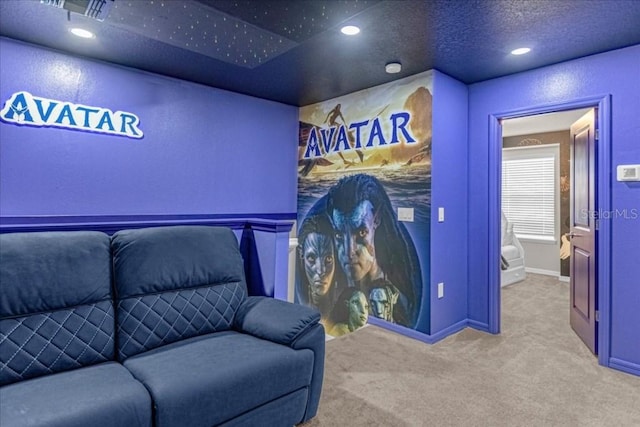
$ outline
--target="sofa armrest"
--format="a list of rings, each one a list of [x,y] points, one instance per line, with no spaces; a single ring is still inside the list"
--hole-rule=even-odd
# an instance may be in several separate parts
[[[293,347],[297,339],[313,328],[320,321],[320,313],[308,307],[267,297],[252,296],[245,299],[238,309],[234,321],[234,325],[236,329],[266,340]]]
[[[319,323],[320,315],[318,311],[308,307],[266,297],[252,296],[245,299],[238,309],[234,321],[234,327],[238,330],[266,340],[289,346],[297,351],[303,349],[312,351],[314,355],[313,369],[305,413],[302,420],[303,423],[315,416],[317,412],[323,381],[325,350],[325,333],[323,325]]]

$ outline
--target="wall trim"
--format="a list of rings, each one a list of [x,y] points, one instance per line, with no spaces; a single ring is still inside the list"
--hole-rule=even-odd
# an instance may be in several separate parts
[[[490,333],[489,328],[489,324],[470,319],[468,319],[467,322],[469,327],[484,332]]]
[[[609,367],[617,370],[637,376],[640,376],[640,364],[630,362],[620,359],[611,357],[609,360]]]
[[[449,336],[461,331],[469,326],[468,318],[458,322],[434,334],[430,335],[430,340],[431,338],[433,344]]]
[[[500,305],[499,255],[501,187],[498,178],[501,173],[502,143],[501,120],[511,118],[583,108],[597,108],[597,121],[600,137],[597,146],[597,156],[598,168],[596,180],[597,186],[596,210],[611,211],[611,120],[611,94],[606,94],[534,106],[489,114],[489,161],[488,204],[489,210],[488,239],[488,309],[489,329],[491,333],[499,333],[501,312]],[[597,236],[598,292],[598,309],[600,313],[597,334],[599,365],[609,366],[611,337],[611,221],[601,221]]]
[[[289,232],[297,215],[297,213],[252,213],[250,214],[190,214],[168,215],[123,215],[51,216],[0,216],[0,233],[17,232],[62,231],[100,231],[110,234],[122,229],[141,228],[158,226],[181,225],[198,225],[225,226],[234,229],[244,229],[247,225],[256,230],[274,232]]]
[[[392,331],[410,338],[430,344],[432,344],[435,342],[430,335],[424,333],[419,331],[396,324],[377,318],[373,316],[369,316],[367,323],[376,326]]]
[[[293,224],[292,220],[284,219],[272,219],[268,220],[263,218],[255,218],[251,217],[246,219],[247,222],[250,223],[252,229],[256,231],[279,232],[285,232],[289,233],[291,231]]]
[[[459,332],[468,327],[471,326],[471,322],[480,323],[466,319],[462,320],[432,335],[427,334],[408,328],[379,319],[369,315],[368,324],[392,331],[413,339],[429,344],[434,344],[449,336]]]
[[[502,166],[501,162],[503,145],[501,120],[506,115],[489,115],[489,136],[488,146],[489,150],[488,161],[489,165],[488,172],[488,245],[487,249],[488,261],[488,316],[487,331],[494,334],[500,333],[501,323],[501,273],[500,266],[501,244],[501,182]]]

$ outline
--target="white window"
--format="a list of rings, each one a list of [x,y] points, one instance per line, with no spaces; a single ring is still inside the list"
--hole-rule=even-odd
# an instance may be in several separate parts
[[[514,231],[518,238],[541,241],[556,242],[556,232],[559,204],[558,168],[559,148],[558,144],[543,145],[503,149],[502,174],[502,209],[508,220],[514,224]]]

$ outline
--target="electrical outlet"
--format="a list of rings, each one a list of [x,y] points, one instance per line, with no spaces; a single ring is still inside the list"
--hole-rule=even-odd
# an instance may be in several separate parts
[[[440,299],[444,297],[444,284],[445,283],[442,282],[438,283],[437,288],[438,298]]]

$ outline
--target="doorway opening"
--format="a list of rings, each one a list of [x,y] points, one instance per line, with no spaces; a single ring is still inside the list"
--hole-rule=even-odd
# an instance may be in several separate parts
[[[609,350],[609,330],[610,260],[606,249],[610,238],[609,224],[598,221],[597,214],[610,208],[609,187],[609,149],[610,99],[605,97],[507,112],[490,116],[490,207],[489,242],[489,255],[495,255],[489,262],[489,330],[495,333],[500,332],[501,312],[501,284],[507,270],[506,286],[515,286],[528,275],[555,276],[554,280],[569,281],[571,322],[572,327],[594,353],[598,354],[599,363],[608,366]],[[530,212],[518,202],[518,191],[527,186],[536,188],[535,213]],[[503,253],[504,229],[510,230],[518,242],[508,249],[506,260]],[[517,182],[503,192],[503,173]],[[594,127],[588,128],[579,120],[590,112]],[[512,199],[506,208],[507,226],[504,228],[503,203],[505,195]],[[596,139],[596,124],[599,129],[598,141],[592,145],[589,154],[589,138]],[[542,170],[550,171],[550,179],[538,176]],[[586,187],[574,187],[575,182],[586,183]],[[522,224],[522,216],[535,219]],[[586,281],[586,285],[575,285],[574,280]],[[528,180],[540,177],[534,185]],[[587,318],[586,326],[577,320]],[[584,244],[588,240],[591,246]]]
[[[575,186],[572,165],[577,164],[573,157],[572,126],[587,114],[593,115],[593,109],[579,109],[502,120],[502,129],[501,230],[501,287],[518,285],[529,287],[529,298],[553,295],[558,301],[547,299],[547,303],[555,304],[554,311],[563,313],[554,323],[567,322],[569,318],[569,303],[560,303],[569,299],[579,312],[572,323],[579,322],[579,317],[594,318],[596,298],[589,299],[595,292],[580,293],[581,287],[596,283],[576,283],[571,278],[573,228],[571,210],[575,188],[583,188],[585,183]],[[589,348],[593,353],[597,352],[595,331],[579,325]],[[578,174],[578,179],[586,178]],[[581,208],[587,213],[588,208]]]

